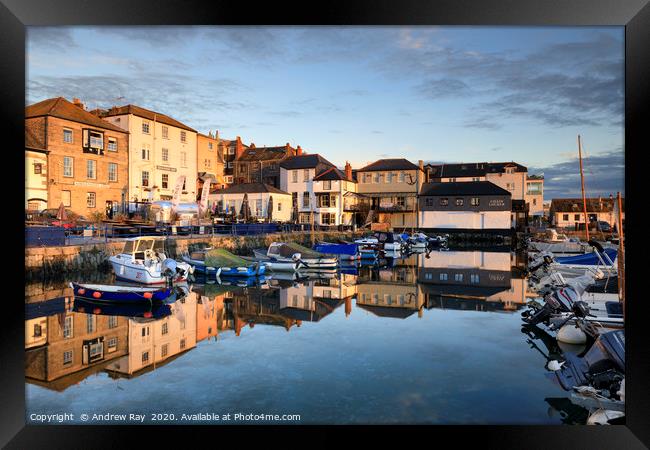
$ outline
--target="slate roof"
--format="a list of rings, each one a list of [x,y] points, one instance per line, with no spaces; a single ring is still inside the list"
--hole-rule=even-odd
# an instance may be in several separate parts
[[[194,132],[198,132],[197,131],[185,124],[164,114],[146,109],[132,104],[129,104],[124,106],[111,108],[110,109],[99,112],[100,117],[106,117],[130,114],[154,121],[154,117],[157,122]]]
[[[487,195],[504,195],[511,196],[510,192],[500,187],[493,183],[486,181],[481,181],[477,182],[442,182],[426,183],[422,185],[420,192],[420,196],[436,196]]]
[[[236,161],[254,161],[277,160],[282,159],[293,154],[292,149],[295,153],[295,149],[289,147],[289,153],[285,146],[279,146],[275,147],[247,147]]]
[[[315,168],[320,164],[329,166],[334,167],[334,165],[319,154],[302,154],[304,155],[294,156],[288,158],[280,163],[280,167],[290,170],[298,169]]]
[[[566,199],[552,199],[550,208],[550,212],[574,212],[578,213],[583,212],[583,202],[582,198],[568,198]],[[586,200],[588,213],[601,212],[606,212],[615,211],[616,207],[616,198],[607,198],[601,198],[600,202],[598,198],[587,198]],[[623,197],[621,200],[623,212],[625,212],[625,203]]]
[[[372,305],[368,305],[357,303],[357,306],[370,312],[377,316],[382,317],[405,319],[415,313],[418,310],[401,307],[391,307]]]
[[[381,159],[374,162],[358,170],[358,172],[377,171],[402,170],[417,170],[419,167],[411,162],[403,158],[397,159]]]
[[[454,178],[463,177],[479,177],[484,176],[489,173],[504,173],[506,166],[515,166],[515,172],[528,172],[527,167],[514,162],[499,162],[495,163],[481,162],[476,163],[443,164],[439,165],[428,164],[426,167],[429,171],[430,175],[435,178],[446,177]]]
[[[313,180],[315,181],[338,180],[344,180],[352,182],[357,182],[353,179],[347,179],[345,173],[336,167],[332,167],[328,169],[315,176]]]
[[[224,189],[220,189],[211,191],[211,193],[226,194],[251,193],[264,193],[264,192],[281,194],[286,195],[292,195],[265,183],[246,183],[244,184],[235,184],[228,187]]]
[[[100,128],[127,133],[125,130],[102,119],[83,109],[62,97],[57,97],[42,101],[26,107],[25,112],[25,118],[31,118],[45,116],[50,116],[68,120]]]

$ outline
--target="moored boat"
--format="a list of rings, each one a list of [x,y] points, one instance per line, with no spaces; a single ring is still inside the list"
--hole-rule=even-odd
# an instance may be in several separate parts
[[[97,302],[124,302],[122,303],[162,302],[166,300],[173,294],[173,288],[156,288],[93,284],[83,284],[71,282],[69,285],[73,290],[75,297],[90,299]]]
[[[340,260],[355,260],[359,258],[359,245],[354,243],[336,243],[320,242],[314,246],[314,250],[321,253],[328,255],[337,255]]]
[[[224,249],[216,249],[206,248],[182,256],[183,261],[191,265],[199,272],[208,275],[214,275],[218,277],[253,277],[263,275],[265,272],[266,266],[257,261],[249,261]]]
[[[297,255],[307,270],[335,270],[339,262],[336,257],[329,256],[295,243],[272,242],[267,251],[266,257],[274,259],[279,262],[294,262],[294,256]]]
[[[145,236],[127,239],[121,253],[110,257],[109,259],[115,274],[118,279],[144,284],[165,284],[170,278],[174,281],[184,281],[193,271],[192,266],[184,262],[178,262],[166,256],[164,247],[165,237]]]

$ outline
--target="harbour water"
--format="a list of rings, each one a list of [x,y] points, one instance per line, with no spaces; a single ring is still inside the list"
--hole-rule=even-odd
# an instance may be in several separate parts
[[[519,268],[522,257],[506,251],[447,251],[383,260],[378,264],[344,268],[334,273],[271,277],[248,286],[218,285],[212,280],[196,280],[188,296],[168,306],[140,311],[121,311],[78,301],[64,295],[40,302],[31,300],[26,305],[26,398],[28,423],[42,423],[47,415],[70,414],[64,423],[193,423],[388,424],[412,423],[435,424],[570,424],[582,411],[558,412],[568,403],[566,394],[546,376],[545,360],[523,331],[519,310],[531,296]],[[65,288],[65,282],[47,289]]]

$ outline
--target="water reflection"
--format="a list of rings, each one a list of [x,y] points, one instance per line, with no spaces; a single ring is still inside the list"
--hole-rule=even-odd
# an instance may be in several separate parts
[[[407,334],[399,325],[403,321],[420,320],[438,310],[459,310],[513,312],[523,305],[529,296],[525,281],[517,268],[517,258],[508,252],[490,251],[446,251],[379,260],[379,264],[343,267],[338,273],[280,274],[255,282],[220,285],[208,280],[191,285],[189,294],[175,303],[150,307],[102,305],[72,297],[72,291],[64,286],[27,286],[26,293],[25,345],[26,349],[26,382],[55,391],[63,391],[94,374],[101,374],[109,379],[133,379],[165,367],[175,360],[181,361],[201,343],[229,339],[268,339],[269,333],[256,333],[256,327],[287,331],[290,339],[307,339],[307,334],[295,335],[295,330],[308,326],[323,333],[317,342],[321,349],[339,346],[335,330],[363,325],[360,331],[368,335],[385,334],[387,339],[405,339]],[[511,321],[515,332],[519,331],[519,317]],[[371,318],[371,322],[355,320],[359,314]],[[273,346],[272,342],[259,340],[260,345]],[[390,337],[392,323],[398,336]],[[220,346],[233,346],[233,342],[219,342]],[[193,367],[187,365],[187,376],[191,377]],[[342,373],[342,385],[351,383]],[[435,333],[434,326],[421,333]],[[339,319],[329,319],[335,312]],[[417,342],[403,342],[414,347]],[[408,364],[417,364],[418,357]],[[353,356],[339,354],[340,358]]]

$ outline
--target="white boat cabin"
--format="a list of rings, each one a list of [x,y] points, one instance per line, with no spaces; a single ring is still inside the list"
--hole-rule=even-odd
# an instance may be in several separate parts
[[[165,239],[164,237],[136,237],[127,240],[121,254],[131,256],[132,260],[139,260],[143,261],[148,260],[158,260],[160,263],[166,259],[165,249],[164,245]]]

